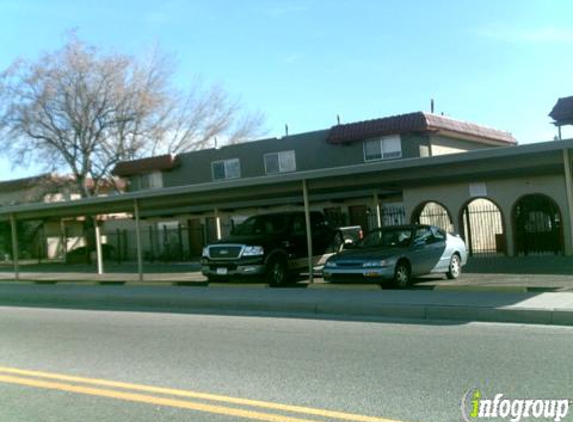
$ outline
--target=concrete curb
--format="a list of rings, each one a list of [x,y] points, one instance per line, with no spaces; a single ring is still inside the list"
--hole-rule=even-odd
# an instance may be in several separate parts
[[[170,287],[174,286],[228,288],[268,288],[273,287],[266,283],[238,282],[209,282],[205,280],[147,279],[143,281],[135,280],[105,279],[89,279],[81,280],[54,278],[45,278],[39,279],[27,278],[16,280],[0,280],[0,285],[21,284],[52,285],[98,285],[105,286],[110,285],[143,286]],[[486,292],[505,293],[525,293],[530,292],[534,293],[547,292],[573,292],[573,287],[553,287],[510,285],[459,285],[455,285],[415,286],[409,291],[423,290],[428,291],[457,292],[475,292],[482,293]],[[284,288],[305,288],[311,290],[373,291],[388,290],[385,286],[373,283],[347,283],[349,284],[316,282],[311,284],[299,283],[294,285],[286,286]]]
[[[175,286],[186,287],[202,287],[248,289],[257,288],[273,288],[268,283],[237,282],[210,282],[200,279],[194,280],[160,279],[147,279],[143,281],[135,280],[105,279],[88,279],[80,280],[55,278],[30,278],[15,280],[0,279],[0,285],[22,284],[43,285],[98,285],[102,286],[123,285],[134,287],[171,287]],[[422,285],[413,287],[407,291],[417,291],[421,290],[428,291],[450,292],[499,293],[531,293],[554,292],[573,292],[573,287],[554,287],[511,285],[497,285],[491,284],[485,285],[457,284],[439,285],[432,286]],[[325,283],[320,281],[310,284],[300,283],[284,287],[313,290],[372,291],[389,290],[384,286],[373,283],[350,283],[346,284],[338,283]]]
[[[439,291],[447,291],[470,292],[498,292],[502,293],[506,292],[513,293],[524,293],[528,292],[528,287],[524,286],[492,285],[438,285],[434,286],[432,290]]]
[[[270,288],[269,284],[263,283],[245,283],[223,282],[210,282],[212,283],[207,282],[206,285],[211,288]]]
[[[520,309],[505,309],[470,307],[431,306],[426,308],[427,312],[427,319],[432,320],[472,321],[487,322],[519,323],[524,324],[542,324],[549,325],[553,324],[552,311],[548,310]]]
[[[307,289],[314,289],[337,290],[371,290],[373,291],[380,290],[383,288],[377,284],[342,284],[320,283],[313,283],[306,286]]]
[[[60,284],[56,285],[36,285],[24,283],[10,285],[0,284],[0,306],[33,306],[65,308],[148,311],[219,314],[259,314],[302,317],[345,317],[371,320],[381,318],[418,321],[450,321],[456,323],[463,323],[472,321],[573,326],[573,293],[509,293],[503,294],[418,291],[350,291],[322,289],[268,289],[258,286],[240,289],[224,286],[213,289],[183,289],[173,286],[141,286],[137,289],[129,288],[133,286]]]

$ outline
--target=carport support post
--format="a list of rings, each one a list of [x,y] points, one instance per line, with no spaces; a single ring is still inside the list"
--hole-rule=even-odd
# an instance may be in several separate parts
[[[382,227],[382,223],[381,212],[379,201],[378,192],[375,191],[373,197],[375,210],[376,214],[376,218],[377,228],[381,228]]]
[[[571,161],[570,157],[570,153],[568,149],[564,149],[563,152],[564,163],[565,177],[566,195],[568,208],[570,240],[573,244],[573,181]],[[570,255],[573,251],[570,250],[568,254],[566,250],[566,255]],[[567,245],[564,246],[567,247]]]
[[[98,275],[102,275],[104,273],[103,264],[102,249],[101,236],[101,232],[99,222],[96,215],[94,217],[95,238],[96,242],[96,249],[97,267]]]
[[[20,277],[19,270],[19,265],[18,246],[17,231],[16,220],[13,214],[11,214],[10,217],[11,228],[12,238],[12,252],[14,271],[14,276],[17,281]]]
[[[314,281],[313,264],[312,260],[313,256],[312,239],[311,225],[310,210],[308,192],[308,186],[307,181],[305,178],[302,182],[304,207],[306,230],[307,238],[308,260],[309,282],[311,285]]]
[[[143,263],[142,256],[141,235],[141,231],[139,213],[139,206],[136,198],[134,201],[134,208],[136,239],[137,259],[138,277],[139,281],[143,281]]]

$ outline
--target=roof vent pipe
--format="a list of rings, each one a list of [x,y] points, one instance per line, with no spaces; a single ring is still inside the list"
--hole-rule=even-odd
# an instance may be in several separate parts
[[[337,125],[340,125],[340,117],[337,113]]]
[[[287,136],[288,138],[289,132],[288,124],[285,124],[285,136]]]
[[[431,99],[430,106],[431,110],[430,110],[433,115],[434,111],[434,99]]]

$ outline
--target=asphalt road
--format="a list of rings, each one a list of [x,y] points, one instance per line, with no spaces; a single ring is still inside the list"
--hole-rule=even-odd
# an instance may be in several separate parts
[[[462,396],[471,388],[478,387],[484,396],[492,397],[498,393],[515,398],[573,398],[571,360],[573,328],[498,324],[421,325],[372,322],[173,314],[0,307],[0,421],[20,422],[113,421],[218,421],[254,420],[275,421],[387,421],[459,421]],[[573,420],[573,408],[567,420]]]

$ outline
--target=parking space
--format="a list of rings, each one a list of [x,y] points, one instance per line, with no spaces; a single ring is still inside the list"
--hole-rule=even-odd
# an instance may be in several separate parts
[[[573,258],[560,256],[471,259],[460,279],[448,280],[442,275],[430,275],[416,279],[412,290],[441,290],[514,292],[533,291],[573,291]],[[194,262],[162,264],[146,264],[145,269],[146,274],[143,282],[139,281],[136,263],[110,264],[106,265],[106,274],[98,275],[95,266],[54,264],[43,264],[29,263],[21,267],[20,280],[44,283],[88,283],[142,285],[150,284],[193,286],[208,286],[205,277],[201,274],[199,263]],[[314,281],[312,288],[363,290],[379,290],[379,286],[354,283],[331,285],[318,276]],[[10,265],[0,266],[0,281],[10,282],[15,279]],[[244,282],[214,283],[211,286],[236,286],[253,287],[253,280]],[[303,288],[309,285],[308,279],[303,276],[297,284],[289,287]],[[259,280],[256,284],[266,286],[265,280]],[[381,288],[389,289],[389,285]]]

